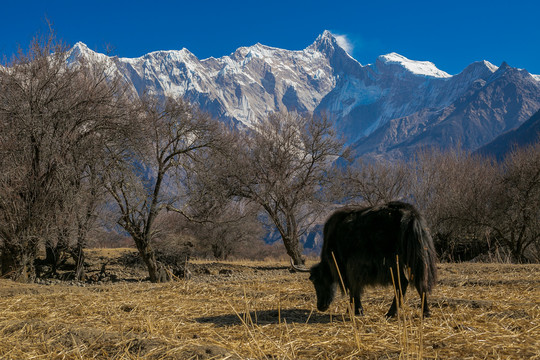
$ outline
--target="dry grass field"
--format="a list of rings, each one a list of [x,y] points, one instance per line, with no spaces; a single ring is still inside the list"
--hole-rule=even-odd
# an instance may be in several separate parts
[[[422,359],[540,359],[540,265],[472,264],[439,264],[440,281],[430,298],[432,316],[423,320],[420,316],[419,301],[415,291],[410,291],[399,317],[388,321],[384,317],[392,298],[391,288],[368,288],[364,297],[365,316],[351,318],[348,313],[347,298],[339,295],[327,313],[316,311],[314,291],[306,273],[290,273],[286,262],[190,262],[193,278],[162,284],[154,284],[136,279],[145,275],[142,269],[130,269],[113,261],[106,268],[119,281],[85,285],[62,282],[50,285],[34,284],[19,284],[0,279],[0,359]],[[95,252],[90,255],[96,263],[117,253]]]

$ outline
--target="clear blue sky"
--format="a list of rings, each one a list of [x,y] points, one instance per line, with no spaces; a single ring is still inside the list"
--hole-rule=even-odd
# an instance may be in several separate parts
[[[438,68],[452,74],[458,73],[473,61],[487,60],[499,66],[503,60],[515,67],[525,68],[535,74],[540,74],[540,0],[477,1],[473,0],[431,1],[396,0],[374,1],[296,1],[292,0],[254,1],[193,0],[185,1],[120,1],[108,0],[80,1],[30,0],[26,1],[5,1],[0,7],[0,54],[10,57],[19,45],[26,49],[33,35],[47,29],[46,18],[52,23],[60,39],[73,46],[78,40],[86,43],[91,49],[104,52],[108,44],[113,50],[112,54],[122,57],[137,57],[152,51],[187,48],[199,58],[218,57],[232,53],[236,48],[257,43],[293,50],[304,49],[325,29],[346,37],[350,43],[352,55],[363,64],[373,63],[378,55],[395,52],[414,60],[426,60],[434,62]]]

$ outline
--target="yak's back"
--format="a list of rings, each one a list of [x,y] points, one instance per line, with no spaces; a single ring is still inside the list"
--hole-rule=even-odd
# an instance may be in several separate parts
[[[419,215],[411,204],[396,201],[381,205],[369,207],[344,207],[337,210],[328,218],[324,228],[324,240],[322,254],[328,254],[332,252],[348,256],[356,253],[367,254],[378,254],[382,256],[396,253],[399,242],[396,237],[401,233],[400,228],[404,217],[413,217]]]

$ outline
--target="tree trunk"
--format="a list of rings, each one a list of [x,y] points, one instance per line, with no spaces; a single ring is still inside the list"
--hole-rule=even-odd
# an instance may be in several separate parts
[[[36,274],[34,265],[35,255],[27,252],[23,249],[22,251],[17,251],[13,249],[4,248],[1,253],[1,269],[2,277],[9,278],[17,282],[27,283],[35,281]]]
[[[85,254],[84,250],[86,247],[87,240],[87,236],[90,227],[91,211],[87,211],[85,221],[79,222],[78,227],[77,244],[74,250],[72,247],[71,255],[74,260],[76,265],[75,272],[75,280],[83,281],[85,274],[84,262],[85,260]]]
[[[63,251],[62,247],[57,244],[55,245],[48,241],[47,241],[45,245],[46,256],[44,262],[46,264],[51,266],[51,273],[53,274],[57,274],[58,267],[60,263],[61,259],[62,251]]]
[[[304,265],[305,261],[302,256],[300,248],[300,246],[298,238],[294,237],[283,237],[283,242],[287,253],[291,258],[293,261],[295,265]]]
[[[75,280],[82,281],[84,278],[85,274],[84,263],[85,259],[85,255],[83,247],[79,244],[76,249],[72,252],[72,256],[75,261],[76,266],[75,268],[75,272],[74,276]]]
[[[69,251],[69,232],[66,228],[62,228],[58,230],[56,244],[49,240],[46,241],[45,245],[46,253],[45,264],[51,265],[52,271],[53,274],[57,274],[58,269],[63,263],[66,259],[67,252]]]
[[[146,241],[143,239],[134,239],[135,241],[140,255],[147,267],[149,273],[149,277],[151,282],[156,283],[167,282],[171,280],[170,276],[162,265],[156,260],[155,253],[152,248],[148,241]]]

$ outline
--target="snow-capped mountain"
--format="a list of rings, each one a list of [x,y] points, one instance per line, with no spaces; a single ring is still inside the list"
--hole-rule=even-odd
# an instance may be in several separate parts
[[[311,111],[328,114],[360,156],[366,154],[375,157],[408,157],[418,146],[435,145],[446,147],[458,144],[466,148],[475,149],[489,142],[502,133],[517,127],[540,108],[540,76],[530,74],[525,70],[515,69],[504,63],[499,68],[486,61],[473,63],[455,76],[438,69],[432,62],[411,60],[395,53],[379,56],[374,64],[362,65],[346,52],[330,32],[326,31],[304,50],[293,51],[270,47],[259,44],[240,48],[228,56],[200,60],[186,49],[154,52],[135,59],[110,57],[92,51],[80,42],[72,48],[72,58],[84,57],[91,61],[102,61],[123,76],[134,91],[140,94],[144,92],[159,96],[184,97],[222,120],[249,127],[275,111]]]
[[[144,92],[159,96],[184,97],[221,119],[225,119],[248,126],[264,118],[272,111],[313,111],[325,95],[334,88],[336,80],[333,65],[324,50],[329,39],[333,39],[329,32],[325,32],[309,47],[301,51],[290,51],[257,44],[250,47],[241,47],[228,56],[200,60],[188,50],[153,52],[135,59],[110,57],[106,61],[117,69],[139,95]],[[73,50],[91,58],[96,56],[83,43],[77,43]]]
[[[358,154],[367,154],[392,158],[410,157],[420,147],[436,145],[442,148],[459,147],[474,150],[491,141],[501,134],[517,127],[532,116],[540,107],[540,83],[526,71],[513,68],[504,63],[495,71],[491,65],[485,62],[471,64],[461,73],[447,80],[444,87],[438,87],[442,94],[455,94],[439,106],[428,105],[404,116],[397,116],[381,124],[373,133],[355,142],[354,146]]]

